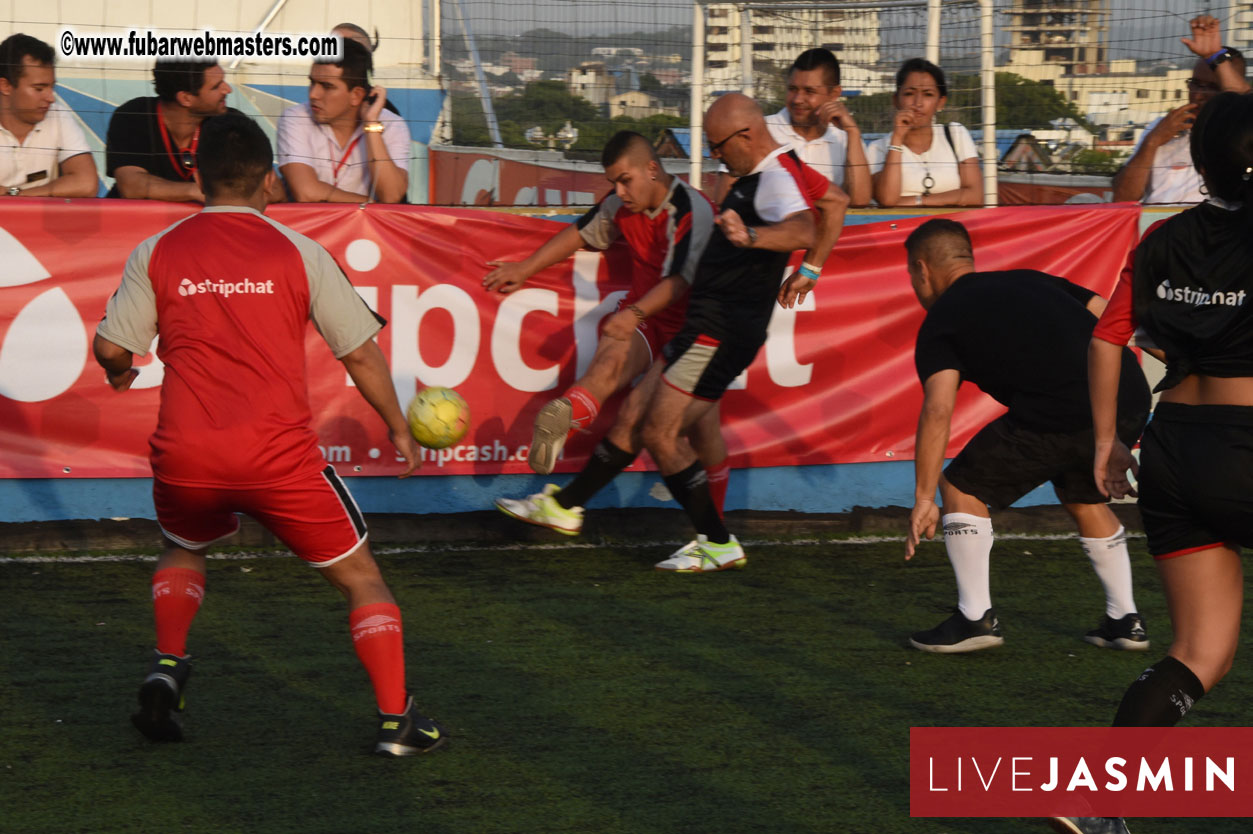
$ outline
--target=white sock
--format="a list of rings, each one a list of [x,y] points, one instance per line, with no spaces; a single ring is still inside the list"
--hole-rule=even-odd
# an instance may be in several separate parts
[[[1125,528],[1120,526],[1114,534],[1105,538],[1079,538],[1082,547],[1089,558],[1097,575],[1104,587],[1106,598],[1106,613],[1110,618],[1119,619],[1128,614],[1136,612],[1133,594],[1131,568],[1126,543]]]
[[[993,541],[991,519],[964,513],[949,513],[942,516],[941,521],[944,531],[946,549],[955,574],[958,588],[959,611],[969,620],[979,620],[991,606],[989,579],[990,551]]]

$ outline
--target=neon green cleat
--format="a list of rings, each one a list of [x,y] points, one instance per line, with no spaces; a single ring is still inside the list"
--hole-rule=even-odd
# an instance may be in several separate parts
[[[561,489],[554,484],[547,484],[542,493],[532,494],[524,499],[496,498],[495,503],[499,511],[519,520],[551,529],[564,534],[573,536],[580,533],[583,521],[583,507],[566,508],[561,506],[554,497]]]
[[[656,570],[683,573],[714,572],[729,569],[740,569],[746,566],[747,558],[736,537],[732,535],[726,544],[710,543],[705,535],[701,534],[696,539],[677,551],[665,560],[654,565]]]

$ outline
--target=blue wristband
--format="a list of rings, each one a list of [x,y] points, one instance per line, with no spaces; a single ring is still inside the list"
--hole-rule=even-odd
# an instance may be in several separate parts
[[[802,264],[798,271],[803,276],[811,280],[817,281],[821,274],[808,264]]]

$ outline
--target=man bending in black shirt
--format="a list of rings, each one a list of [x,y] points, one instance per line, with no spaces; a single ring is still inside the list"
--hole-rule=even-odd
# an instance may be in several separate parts
[[[1110,648],[1145,650],[1150,646],[1134,603],[1125,532],[1091,478],[1093,439],[1086,370],[1087,347],[1105,299],[1064,279],[1033,270],[976,273],[969,234],[959,222],[935,218],[921,225],[906,240],[908,271],[916,297],[928,312],[916,341],[915,364],[925,394],[916,437],[916,488],[905,558],[911,558],[922,537],[932,538],[940,522],[958,586],[958,612],[935,628],[911,635],[911,645],[926,652],[961,653],[1001,645],[1003,640],[990,598],[989,565],[993,537],[989,508],[1005,508],[1047,480],[1078,526],[1081,543],[1106,591],[1106,614],[1100,626],[1086,635],[1087,642]],[[1007,407],[1009,412],[985,426],[941,473],[957,392],[965,379]],[[1119,397],[1119,436],[1131,446],[1145,425],[1150,399],[1147,385],[1132,353],[1124,348]],[[945,515],[934,501],[938,485]]]

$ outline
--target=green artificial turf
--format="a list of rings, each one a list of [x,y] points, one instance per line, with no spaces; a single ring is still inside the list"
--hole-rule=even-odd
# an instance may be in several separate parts
[[[993,589],[1006,646],[966,656],[927,655],[908,648],[907,634],[939,623],[955,600],[952,576],[940,544],[927,543],[913,563],[904,563],[902,543],[750,546],[748,569],[703,576],[662,575],[649,569],[666,549],[513,550],[390,554],[379,559],[404,613],[410,680],[422,708],[443,722],[453,737],[448,750],[417,759],[387,760],[364,755],[376,726],[372,693],[351,649],[343,603],[315,572],[292,559],[211,561],[206,599],[188,642],[196,664],[189,688],[185,744],[151,745],[134,732],[127,717],[151,654],[150,563],[0,564],[0,830],[6,834],[160,832],[372,834],[376,832],[578,832],[584,834],[731,832],[1046,832],[1040,820],[910,819],[908,796],[908,729],[915,725],[1107,725],[1124,689],[1170,642],[1160,582],[1140,540],[1132,542],[1137,599],[1155,645],[1148,654],[1102,651],[1080,640],[1104,613],[1102,592],[1076,541],[1001,540],[993,553]],[[1187,726],[1243,725],[1253,672],[1238,660],[1235,671],[1187,718]],[[1246,831],[1247,821],[1130,820],[1132,834]]]

